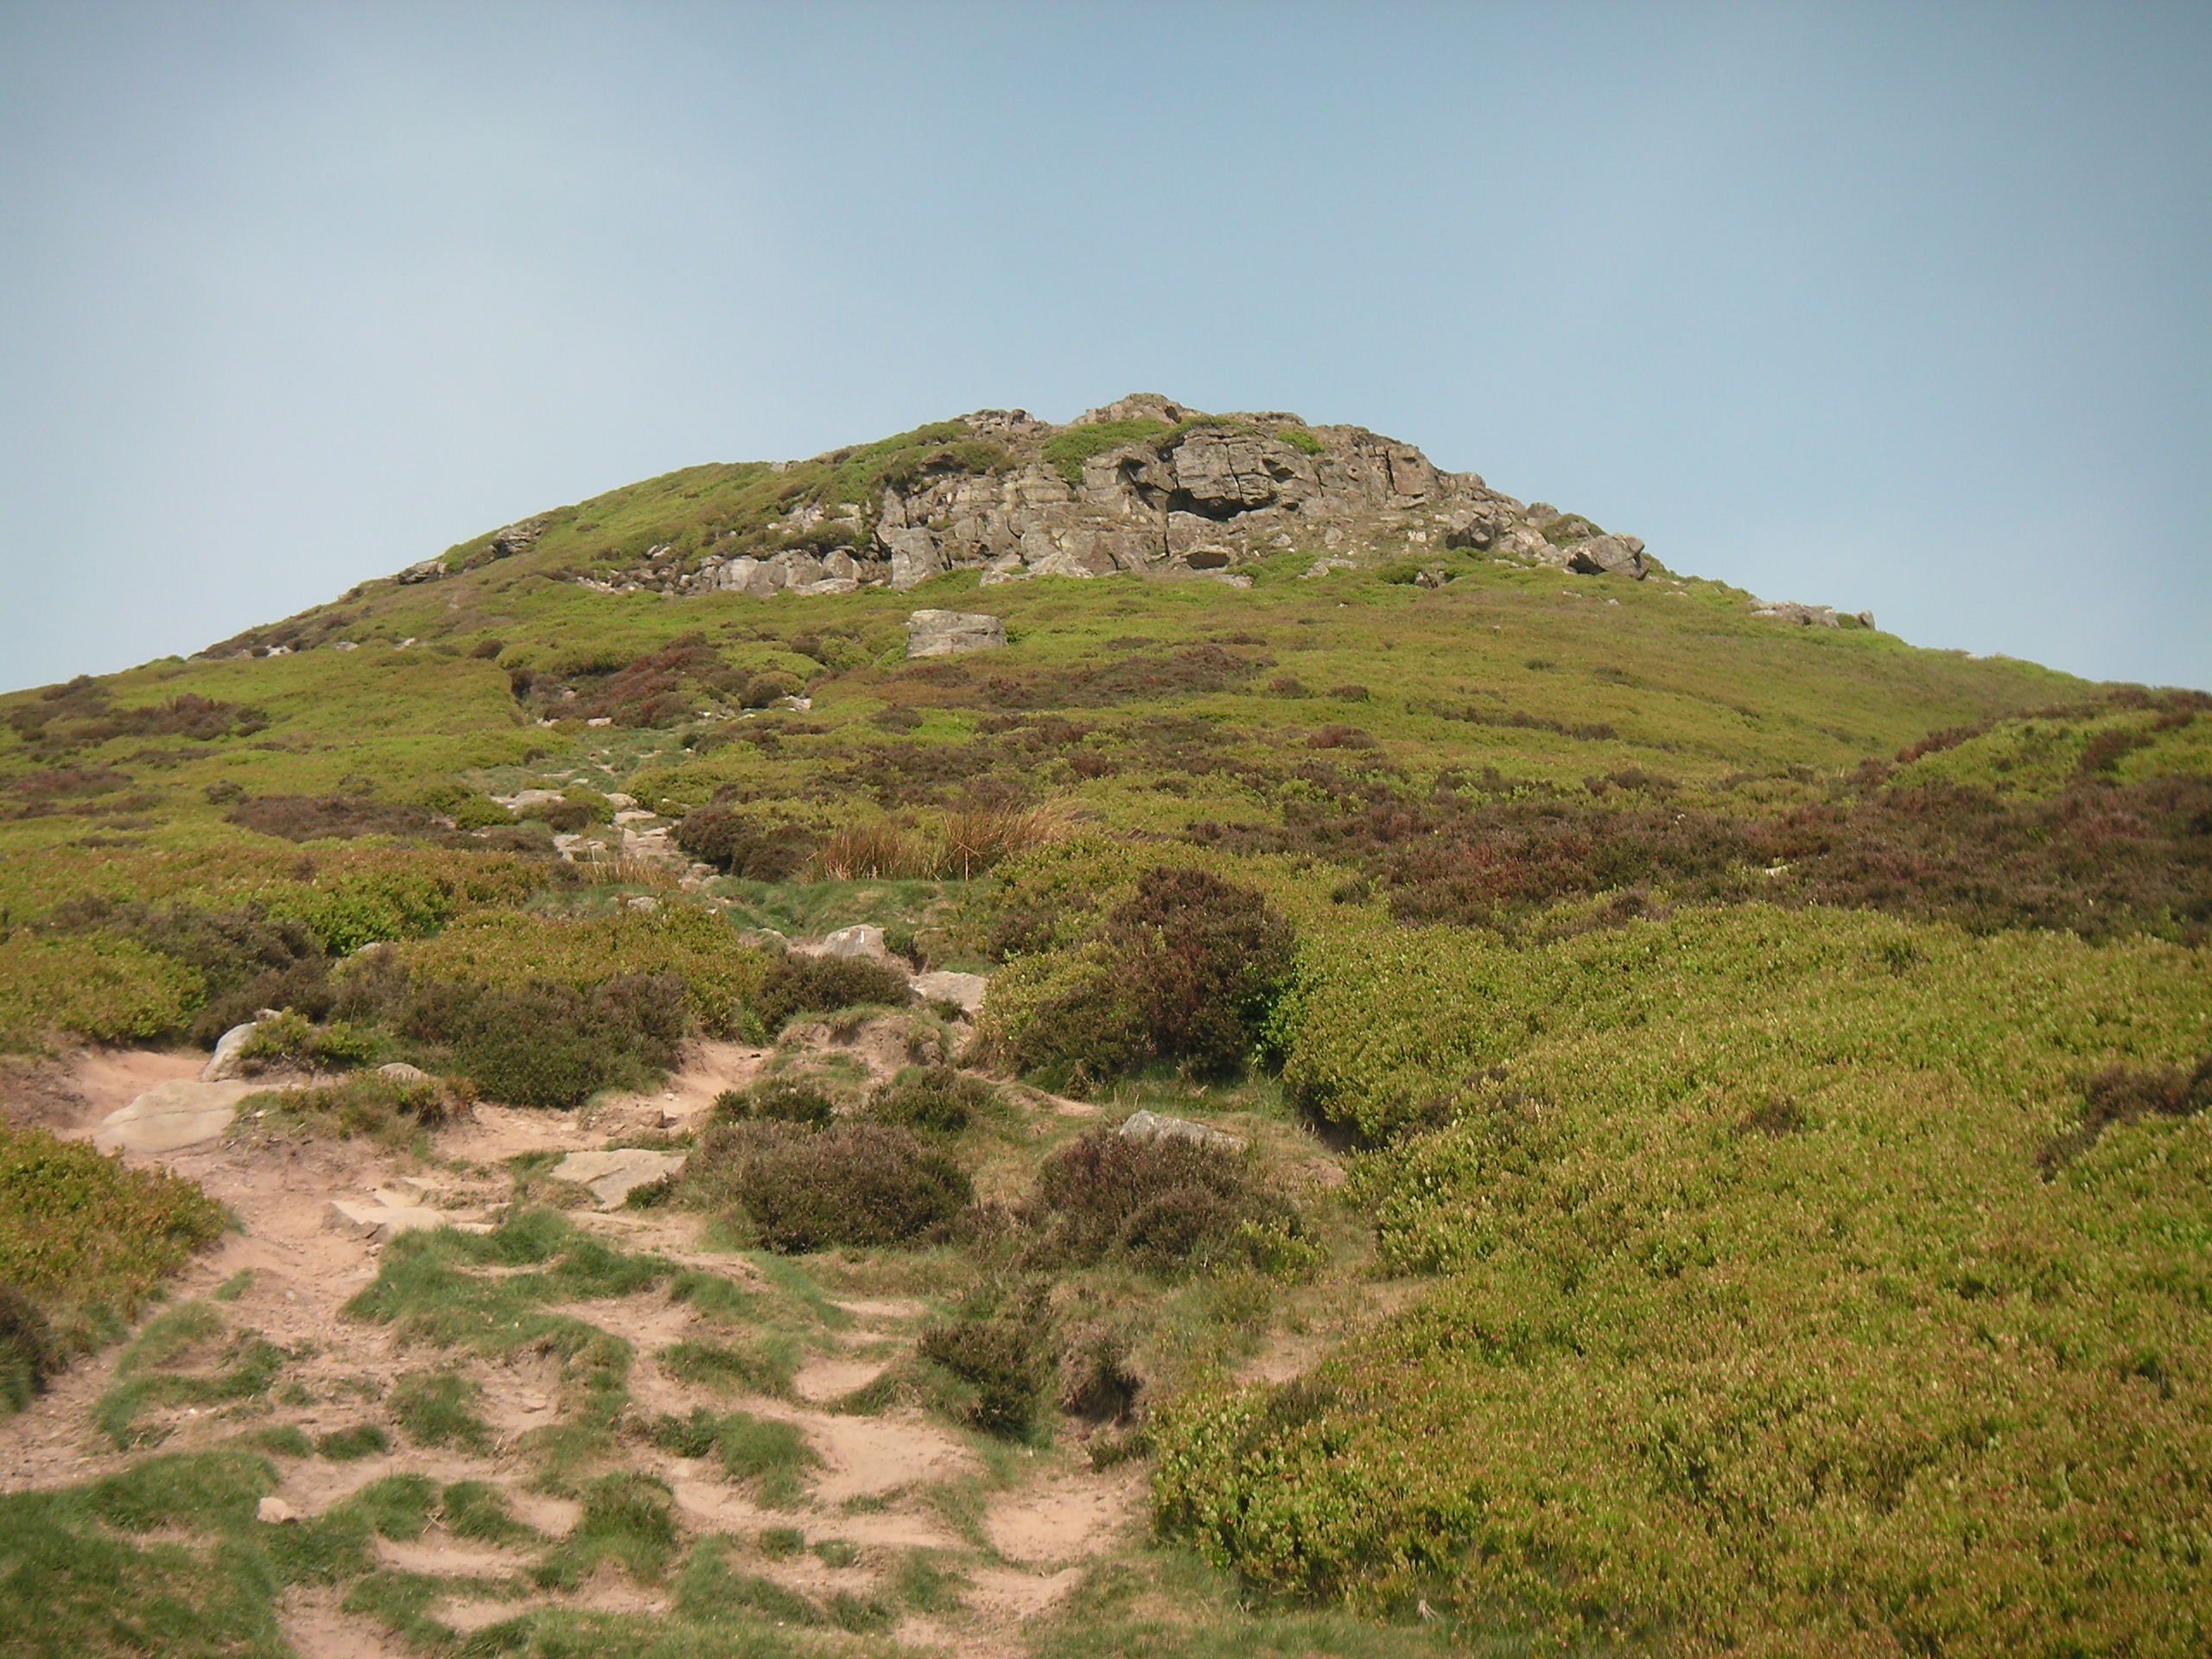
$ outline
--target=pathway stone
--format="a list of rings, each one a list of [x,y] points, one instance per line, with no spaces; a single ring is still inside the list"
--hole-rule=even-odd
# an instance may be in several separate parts
[[[684,1156],[640,1148],[571,1153],[550,1173],[554,1178],[582,1185],[592,1193],[600,1209],[617,1208],[632,1190],[673,1174],[683,1167]]]
[[[169,1153],[216,1141],[231,1123],[238,1103],[250,1094],[263,1090],[267,1085],[245,1081],[208,1082],[175,1080],[156,1085],[102,1120],[93,1131],[92,1143],[101,1153],[124,1151],[149,1154]]]

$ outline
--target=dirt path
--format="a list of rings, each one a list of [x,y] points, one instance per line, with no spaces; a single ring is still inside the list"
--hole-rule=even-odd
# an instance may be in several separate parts
[[[387,1474],[491,1482],[518,1516],[556,1539],[577,1522],[578,1505],[530,1491],[540,1466],[518,1442],[562,1416],[558,1358],[525,1352],[505,1362],[401,1345],[388,1327],[344,1315],[344,1304],[377,1276],[381,1246],[327,1224],[333,1198],[362,1199],[380,1188],[449,1208],[494,1212],[511,1189],[502,1161],[523,1153],[593,1149],[652,1128],[695,1121],[722,1089],[743,1086],[766,1058],[761,1050],[708,1044],[663,1092],[607,1102],[587,1116],[487,1107],[440,1135],[430,1163],[359,1142],[200,1146],[151,1160],[194,1179],[237,1215],[240,1229],[190,1265],[172,1287],[173,1305],[233,1290],[217,1308],[233,1331],[256,1332],[289,1353],[276,1392],[244,1408],[157,1411],[167,1451],[194,1450],[282,1425],[315,1439],[370,1423],[385,1431],[389,1449],[353,1461],[283,1456],[278,1498],[311,1517]],[[920,1301],[850,1300],[850,1326],[817,1333],[790,1397],[729,1395],[672,1376],[655,1357],[676,1341],[728,1336],[658,1289],[551,1308],[629,1343],[632,1420],[736,1408],[798,1430],[817,1460],[796,1504],[772,1508],[713,1459],[675,1457],[632,1433],[620,1440],[621,1461],[667,1480],[683,1531],[754,1539],[768,1529],[795,1529],[817,1552],[769,1560],[748,1543],[743,1567],[807,1597],[893,1595],[890,1586],[906,1551],[931,1550],[967,1583],[963,1612],[905,1617],[898,1634],[976,1659],[1020,1651],[1019,1627],[1071,1589],[1084,1563],[1127,1541],[1143,1513],[1141,1475],[1133,1469],[1099,1477],[1065,1453],[1025,1459],[995,1478],[968,1439],[912,1408],[855,1416],[828,1408],[903,1353],[927,1308]],[[130,1462],[92,1427],[92,1411],[114,1382],[120,1344],[71,1367],[33,1407],[0,1423],[0,1491],[73,1483]],[[435,1366],[457,1366],[478,1382],[493,1446],[473,1454],[410,1445],[384,1398],[396,1375]],[[86,1137],[100,1118],[156,1083],[196,1074],[200,1055],[107,1050],[76,1057],[59,1132]],[[620,1249],[648,1252],[759,1287],[760,1272],[743,1259],[702,1247],[701,1218],[683,1211],[578,1211],[570,1218]],[[400,1654],[404,1645],[341,1608],[336,1592],[289,1591],[279,1607],[285,1634],[307,1657]],[[534,1604],[651,1611],[665,1608],[667,1592],[603,1568],[572,1593],[516,1600],[449,1599],[436,1614],[457,1630],[508,1618]],[[416,1541],[378,1546],[387,1564],[428,1574],[512,1576],[531,1559],[449,1535],[435,1524]]]

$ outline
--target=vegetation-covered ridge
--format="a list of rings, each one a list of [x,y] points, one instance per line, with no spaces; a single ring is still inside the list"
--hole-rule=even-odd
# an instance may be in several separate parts
[[[604,1521],[557,1541],[522,1529],[501,1595],[563,1595],[610,1560],[677,1611],[620,1630],[639,1651],[737,1652],[787,1614],[816,1641],[861,1643],[935,1604],[927,1571],[865,1609],[770,1582],[775,1548],[685,1531],[651,1460],[690,1459],[766,1504],[812,1501],[793,1378],[846,1338],[817,1281],[927,1302],[839,1410],[917,1413],[980,1446],[1147,1465],[1159,1552],[1095,1573],[1071,1607],[1121,1610],[1086,1637],[1078,1611],[1030,1637],[1052,1650],[1212,1651],[1228,1639],[1629,1653],[2197,1654],[2212,1637],[2212,699],[1912,647],[1870,626],[1795,626],[1568,516],[1523,505],[1357,430],[1128,400],[1065,428],[988,415],[789,466],[691,469],[527,522],[196,658],[0,697],[0,1082],[79,1043],[199,1045],[267,1009],[245,1065],[318,1086],[256,1106],[243,1136],[345,1136],[429,1157],[477,1100],[561,1110],[658,1084],[702,1038],[751,1041],[770,1058],[675,1145],[690,1161],[639,1198],[689,1242],[630,1251],[549,1215],[543,1160],[512,1166],[490,1231],[394,1243],[349,1316],[411,1345],[410,1381],[370,1427],[482,1451],[471,1387],[524,1348],[550,1370],[554,1414],[500,1453]],[[426,1653],[452,1646],[423,1582],[370,1573],[371,1541],[477,1511],[467,1484],[369,1495],[311,1534],[338,1567],[250,1519],[268,1469],[238,1448],[0,1511],[57,1573],[180,1574],[251,1651],[280,1584],[332,1584]],[[120,1324],[221,1222],[186,1182],[140,1175],[26,1127],[11,1092],[0,1189],[0,1385],[17,1400]],[[181,1431],[183,1411],[265,1412],[301,1358],[183,1307],[142,1333],[101,1407],[111,1446]],[[631,1297],[707,1323],[651,1357],[683,1409],[632,1401],[638,1346],[592,1310]],[[906,619],[917,608],[989,613],[1005,648],[909,660]],[[189,1477],[195,1556],[136,1541],[141,1485]],[[1109,1130],[1138,1104],[1229,1131],[1239,1142],[1133,1143]],[[861,922],[882,928],[889,963],[808,956],[786,944]],[[616,1624],[541,1607],[499,1638],[535,1652]],[[683,1266],[698,1240],[752,1249],[775,1295]],[[922,970],[990,975],[980,1014],[909,995]],[[1141,1634],[1166,1583],[1211,1623]],[[895,1046],[894,1077],[856,1071],[863,1039]],[[702,1611],[749,1595],[742,1630]]]

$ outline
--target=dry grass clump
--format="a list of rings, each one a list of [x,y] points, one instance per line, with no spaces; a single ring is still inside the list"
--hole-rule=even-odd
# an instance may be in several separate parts
[[[1016,855],[1066,836],[1071,829],[1065,810],[1058,806],[975,800],[949,813],[933,836],[885,823],[849,825],[832,833],[815,857],[821,875],[832,880],[970,880]]]

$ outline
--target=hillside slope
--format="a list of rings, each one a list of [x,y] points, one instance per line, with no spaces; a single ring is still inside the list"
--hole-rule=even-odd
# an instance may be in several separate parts
[[[785,1615],[856,1651],[898,1637],[983,1652],[1536,1649],[1872,1653],[2201,1652],[2212,1526],[2212,701],[1912,647],[1856,615],[1782,606],[1671,570],[1634,538],[1504,494],[1372,433],[1132,397],[1061,428],[992,411],[802,462],[694,467],[500,529],[194,656],[0,698],[0,1072],[17,1165],[76,1170],[33,1126],[90,1133],[83,1045],[207,1046],[265,1008],[248,1062],[272,1086],[192,1168],[249,1194],[260,1156],[463,1190],[487,1231],[367,1254],[346,1344],[495,1401],[540,1359],[556,1421],[474,1439],[459,1464],[287,1337],[94,1354],[151,1281],[39,1268],[0,1187],[0,1280],[22,1282],[17,1393],[69,1362],[51,1433],[85,1434],[124,1396],[222,1490],[173,1511],[227,1567],[176,1592],[308,1646],[290,1595],[344,1596],[353,1633],[441,1651],[467,1603],[518,1598],[514,1650],[776,1651]],[[581,1504],[561,1538],[511,1527],[477,1567],[404,1567],[349,1497],[315,1537],[359,1536],[313,1572],[249,1500],[319,1487],[263,1468],[341,1402],[403,1446],[391,1475]],[[1012,1603],[991,1515],[1102,1487],[1146,1459],[1154,1535],[1033,1561]],[[797,1446],[839,1445],[841,1414],[958,1440],[970,1472],[848,1511]],[[782,1554],[746,1458],[767,1436],[805,1523],[931,1541],[855,1548],[865,1594]],[[544,1179],[555,1153],[646,1146],[691,1158],[643,1218]],[[16,1599],[32,1609],[122,1536],[106,1496],[170,1468],[101,1429],[105,1484],[42,1497],[88,1554]],[[1088,1135],[1141,1105],[1236,1135],[1155,1155]],[[1002,623],[1003,646],[912,657],[922,610]],[[827,968],[787,943],[878,926],[886,957]],[[805,1354],[851,1386],[835,1408],[791,1394]],[[538,1321],[538,1360],[502,1349],[483,1309]],[[302,1320],[270,1289],[205,1327]],[[702,1342],[747,1355],[715,1391],[688,1371]],[[960,1008],[931,973],[991,976],[979,1014]],[[668,1308],[676,1266],[730,1281]],[[696,1083],[741,1048],[741,1093]],[[201,1236],[131,1257],[173,1265]]]

